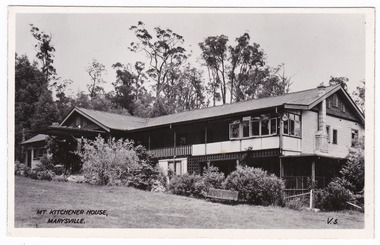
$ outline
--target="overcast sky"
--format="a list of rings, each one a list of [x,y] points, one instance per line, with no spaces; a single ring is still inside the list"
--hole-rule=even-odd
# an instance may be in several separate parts
[[[274,67],[284,62],[287,76],[293,76],[291,91],[297,91],[315,87],[322,81],[327,83],[331,76],[342,76],[350,78],[349,87],[350,93],[365,77],[365,16],[361,14],[299,14],[249,13],[241,14],[179,13],[162,14],[156,13],[120,14],[56,14],[16,14],[16,52],[35,59],[35,53],[34,46],[36,42],[31,35],[29,24],[33,24],[42,30],[53,35],[53,43],[56,49],[54,62],[58,75],[64,79],[71,79],[75,83],[71,86],[71,90],[74,94],[80,90],[86,90],[86,85],[90,81],[85,69],[94,58],[106,66],[107,72],[105,79],[109,85],[115,80],[116,73],[110,66],[116,62],[127,63],[133,63],[138,60],[147,61],[145,56],[134,54],[127,49],[130,43],[137,40],[129,29],[130,25],[136,25],[140,19],[152,33],[154,27],[169,28],[183,36],[185,40],[184,47],[189,51],[193,51],[191,61],[195,66],[199,66],[200,49],[198,43],[203,41],[208,36],[224,34],[229,37],[230,45],[239,36],[247,31],[251,37],[251,41],[260,44],[267,56],[267,64]]]

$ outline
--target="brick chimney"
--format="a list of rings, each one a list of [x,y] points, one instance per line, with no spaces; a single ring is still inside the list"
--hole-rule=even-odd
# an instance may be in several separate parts
[[[318,116],[318,130],[316,134],[316,140],[315,151],[318,152],[324,153],[328,153],[328,141],[327,137],[328,137],[326,129],[326,99],[323,99],[320,105]],[[318,94],[319,98],[325,94],[325,88],[326,88],[322,82],[317,88],[319,89]]]

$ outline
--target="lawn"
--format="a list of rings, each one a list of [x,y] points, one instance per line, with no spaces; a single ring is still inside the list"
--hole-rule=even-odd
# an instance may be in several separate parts
[[[42,181],[16,176],[15,181],[15,227],[42,227],[46,228],[61,227],[104,228],[193,228],[222,229],[226,228],[253,229],[269,228],[286,229],[300,228],[305,229],[364,228],[364,214],[357,212],[321,212],[317,213],[306,211],[297,211],[281,207],[271,207],[255,206],[243,204],[231,205],[209,202],[204,200],[163,193],[153,193],[120,186],[94,186],[87,184],[81,184],[64,182]],[[84,210],[83,214],[62,215],[58,214],[48,214],[52,210]],[[87,210],[107,210],[105,215],[86,215]],[[67,224],[57,223],[59,219],[72,219],[79,223],[82,218],[82,224],[74,223]],[[327,220],[332,218],[337,219],[337,224],[327,224]],[[37,214],[37,210],[47,210],[45,214]]]

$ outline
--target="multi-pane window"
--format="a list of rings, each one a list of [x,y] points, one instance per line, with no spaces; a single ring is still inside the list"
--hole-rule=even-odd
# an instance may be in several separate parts
[[[338,131],[335,129],[333,129],[333,138],[332,143],[334,144],[338,144]]]
[[[283,134],[288,135],[297,136],[301,136],[301,127],[300,116],[295,114],[289,113],[287,113],[287,117],[288,119],[283,121]]]
[[[354,129],[352,129],[351,132],[351,140],[352,138],[351,142],[351,146],[354,146],[352,147],[356,146],[358,138],[358,130]]]
[[[277,126],[278,128],[277,118],[272,118],[267,115],[262,115],[262,117],[244,117],[241,124],[239,120],[234,122],[229,125],[229,133],[230,139],[242,138],[246,137],[259,136],[273,135],[278,133]]]

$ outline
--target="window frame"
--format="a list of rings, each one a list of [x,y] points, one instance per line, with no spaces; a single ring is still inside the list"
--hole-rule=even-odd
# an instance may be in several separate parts
[[[332,132],[333,132],[332,137],[332,144],[333,144],[337,145],[338,143],[338,130],[337,129],[333,129]]]
[[[241,137],[242,135],[241,130],[242,126],[240,120],[237,120],[229,124],[229,138],[232,139],[239,139],[243,137]],[[233,125],[238,125],[238,136],[236,137],[232,137],[232,126],[235,126]]]
[[[331,129],[330,125],[326,125],[327,140],[329,144],[330,142],[331,144],[331,132],[330,134]]]

